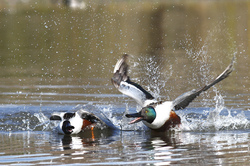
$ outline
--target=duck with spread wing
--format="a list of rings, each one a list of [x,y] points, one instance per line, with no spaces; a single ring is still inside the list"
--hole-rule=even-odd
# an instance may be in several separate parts
[[[136,118],[129,123],[131,124],[136,123],[141,121],[148,127],[153,130],[158,131],[166,131],[172,128],[181,124],[181,118],[177,115],[175,111],[186,108],[193,100],[203,92],[207,90],[214,85],[228,77],[233,70],[234,59],[230,64],[223,72],[212,81],[208,84],[200,88],[189,91],[181,95],[172,101],[157,101],[149,92],[144,89],[138,84],[131,81],[128,75],[128,67],[127,60],[129,56],[128,54],[124,54],[121,59],[118,60],[114,68],[114,73],[111,79],[113,85],[122,93],[134,99],[142,108],[138,113],[130,114],[126,114],[126,117],[131,118]]]

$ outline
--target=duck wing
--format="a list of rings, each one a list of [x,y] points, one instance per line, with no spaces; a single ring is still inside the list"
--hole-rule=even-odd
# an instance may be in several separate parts
[[[189,91],[179,96],[173,101],[173,105],[175,109],[176,110],[183,109],[189,105],[193,100],[203,92],[207,90],[214,85],[221,81],[229,76],[229,74],[233,71],[234,57],[230,64],[225,70],[210,83],[199,89]]]
[[[98,107],[92,105],[86,104],[88,105],[79,106],[75,108],[75,111],[79,114],[82,119],[85,119],[93,123],[99,124],[101,128],[102,127],[105,127],[105,125],[110,128],[113,129],[118,129],[106,116]]]
[[[128,54],[124,54],[121,59],[118,60],[114,68],[113,76],[111,79],[112,84],[122,93],[134,99],[139,105],[144,106],[152,102],[155,102],[154,97],[148,92],[139,85],[139,84],[132,82],[127,74],[128,72],[128,63],[127,65]]]

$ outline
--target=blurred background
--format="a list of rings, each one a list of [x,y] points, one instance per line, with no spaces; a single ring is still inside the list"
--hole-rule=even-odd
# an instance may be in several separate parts
[[[130,61],[130,74],[132,79],[140,84],[156,96],[165,99],[173,99],[185,91],[199,87],[221,73],[235,54],[236,58],[235,70],[230,77],[218,85],[223,95],[231,96],[230,101],[237,101],[244,108],[249,108],[249,35],[249,14],[250,1],[163,1],[158,0],[148,1],[120,0],[112,1],[100,0],[94,1],[80,0],[0,0],[0,104],[32,104],[37,105],[42,103],[51,104],[79,104],[91,102],[110,104],[114,102],[120,93],[112,86],[110,81],[114,65],[123,53],[132,54]],[[206,98],[213,99],[212,92],[207,92]]]

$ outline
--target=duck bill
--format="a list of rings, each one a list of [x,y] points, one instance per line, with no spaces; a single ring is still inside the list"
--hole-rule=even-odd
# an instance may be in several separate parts
[[[142,121],[142,117],[139,117],[129,122],[129,124],[132,124],[137,123],[141,121]]]
[[[74,126],[70,126],[66,128],[66,130],[68,133],[72,133],[74,128]]]
[[[131,124],[137,123],[143,120],[143,117],[138,113],[134,113],[136,114],[126,114],[125,116],[128,118],[137,118],[133,120],[128,123]]]
[[[70,122],[67,120],[63,122],[62,129],[65,134],[71,134],[72,133],[74,128],[76,127],[72,126],[71,126]]]

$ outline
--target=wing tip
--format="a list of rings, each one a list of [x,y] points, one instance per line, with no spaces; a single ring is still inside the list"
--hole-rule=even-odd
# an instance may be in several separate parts
[[[234,56],[231,61],[231,62],[226,68],[220,75],[216,77],[216,81],[218,79],[224,80],[223,79],[227,78],[233,71],[234,69],[234,63],[236,63],[235,56]]]
[[[129,56],[128,54],[123,54],[122,56],[117,62],[114,68],[114,73],[112,78],[111,79],[112,84],[117,88],[119,88],[121,81],[126,81],[130,78],[127,75],[128,67],[127,60]]]
[[[216,78],[213,82],[208,85],[206,85],[202,88],[199,90],[193,90],[185,93],[178,97],[174,100],[174,106],[175,110],[178,110],[186,108],[192,101],[204,91],[208,90],[211,87],[221,81],[228,77],[232,72],[234,69],[234,63],[236,63],[236,57],[234,56],[231,61],[231,62],[222,73],[218,76]]]
[[[114,78],[114,75],[111,79],[111,82],[113,85],[114,86],[117,88],[119,88],[120,84],[119,80],[118,82],[117,79]]]
[[[128,54],[123,54],[121,58],[117,61],[116,65],[115,65],[113,73],[115,73],[120,70],[121,70],[122,66],[126,64],[127,66],[127,60],[129,56]]]

